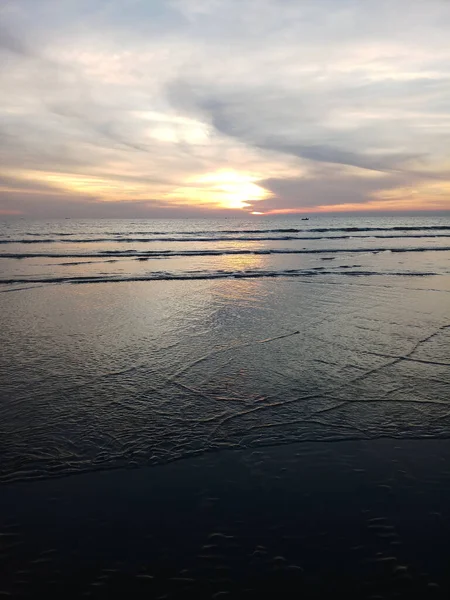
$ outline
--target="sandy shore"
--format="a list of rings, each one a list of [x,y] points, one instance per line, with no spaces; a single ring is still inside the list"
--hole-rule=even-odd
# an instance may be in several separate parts
[[[365,442],[310,443],[237,451],[217,452],[157,467],[90,473],[55,479],[5,485],[0,498],[2,593],[12,597],[105,598],[115,597],[180,598],[304,597],[331,598],[340,593],[353,598],[442,598],[449,589],[448,558],[450,550],[450,497],[450,440],[382,440]]]

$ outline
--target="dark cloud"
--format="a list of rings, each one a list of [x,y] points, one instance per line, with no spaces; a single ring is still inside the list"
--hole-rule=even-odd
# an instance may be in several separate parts
[[[260,149],[278,152],[315,162],[339,164],[377,171],[401,170],[408,161],[423,159],[423,154],[416,152],[380,152],[379,147],[382,142],[378,139],[362,139],[366,131],[362,131],[361,140],[359,144],[354,144],[355,131],[350,135],[344,129],[339,135],[342,146],[320,142],[321,138],[325,140],[336,138],[336,134],[322,123],[327,119],[327,105],[321,110],[322,99],[318,96],[316,104],[310,93],[303,96],[302,90],[298,91],[293,99],[288,93],[283,98],[274,97],[270,88],[258,89],[256,94],[250,95],[245,91],[227,90],[222,92],[220,97],[213,96],[210,91],[201,86],[196,87],[179,80],[169,90],[169,96],[175,104],[202,116],[208,120],[221,133]],[[350,143],[358,146],[354,151],[344,148]],[[317,141],[309,141],[316,137]],[[293,103],[297,108],[293,109]]]
[[[362,177],[357,174],[342,174],[338,170],[329,169],[325,171],[317,171],[314,177],[271,179],[263,180],[260,184],[273,193],[275,200],[272,198],[252,204],[253,209],[258,211],[307,209],[312,210],[318,206],[327,206],[331,209],[335,206],[345,204],[362,205],[367,202],[373,193],[399,186],[409,185],[411,181],[410,177],[398,174],[392,174],[385,176]]]
[[[406,161],[419,158],[421,155],[397,153],[393,155],[389,154],[382,156],[366,154],[359,154],[342,149],[320,144],[311,145],[291,144],[274,139],[270,139],[256,144],[262,148],[276,151],[318,162],[346,165],[369,170],[378,171],[390,171],[401,168]]]
[[[16,54],[21,55],[26,57],[33,56],[33,52],[25,40],[16,35],[9,29],[1,25],[0,26],[0,51],[5,51]]]

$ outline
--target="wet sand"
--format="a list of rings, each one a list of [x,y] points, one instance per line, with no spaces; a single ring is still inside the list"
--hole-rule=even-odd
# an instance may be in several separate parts
[[[247,450],[214,452],[156,467],[95,472],[47,480],[17,483],[4,486],[0,501],[2,594],[11,597],[98,598],[259,598],[264,597],[321,598],[433,598],[447,597],[450,587],[448,561],[450,554],[450,440],[386,440],[296,444]]]

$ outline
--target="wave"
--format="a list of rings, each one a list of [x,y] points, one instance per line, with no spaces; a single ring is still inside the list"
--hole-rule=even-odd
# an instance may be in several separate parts
[[[0,279],[0,285],[37,284],[56,284],[63,283],[78,284],[124,282],[153,281],[189,280],[234,279],[244,279],[286,277],[308,277],[329,275],[336,276],[389,276],[418,277],[435,276],[436,272],[410,271],[398,271],[394,272],[386,271],[353,270],[341,271],[332,270],[328,271],[320,267],[312,269],[263,270],[229,271],[220,270],[216,271],[195,271],[178,273],[164,272],[155,272],[150,274],[126,276],[113,274],[109,275],[79,276],[73,277],[19,278]]]
[[[208,237],[153,237],[149,238],[133,237],[69,238],[60,239],[56,238],[27,239],[19,238],[0,239],[0,245],[11,244],[30,244],[73,243],[80,244],[113,242],[116,243],[141,243],[164,242],[205,242],[238,241],[301,241],[353,239],[406,239],[449,238],[450,234],[436,234],[427,233],[423,234],[410,234],[400,235],[396,234],[376,235],[378,234],[351,236],[353,235],[301,236],[297,235],[293,236],[280,235],[276,236],[257,236],[249,237],[228,235],[224,236]]]
[[[387,252],[398,253],[427,252],[450,252],[450,246],[423,246],[421,247],[383,247],[349,248],[285,249],[274,248],[270,249],[221,249],[199,250],[173,250],[149,251],[127,250],[106,250],[93,253],[89,252],[83,253],[55,253],[43,252],[21,253],[0,253],[0,258],[15,259],[46,258],[81,258],[126,257],[144,259],[150,259],[197,256],[255,255],[292,254],[344,254],[365,253],[370,254]]]
[[[381,227],[358,227],[354,226],[342,227],[325,227],[319,228],[315,227],[301,228],[264,228],[242,229],[216,230],[168,231],[136,231],[130,232],[134,235],[160,235],[164,236],[171,235],[194,235],[217,234],[249,234],[272,233],[304,233],[311,232],[315,233],[334,232],[348,232],[393,231],[450,231],[450,225],[435,225],[431,226],[403,226]],[[63,232],[55,232],[37,233],[29,232],[25,234],[36,237],[53,236],[60,236],[91,235],[93,232],[82,232],[78,231],[73,233]],[[105,235],[120,236],[125,235],[123,231],[105,231]]]
[[[335,231],[354,232],[377,231],[430,231],[434,230],[439,231],[450,231],[450,225],[438,225],[434,226],[403,226],[381,227],[358,227],[354,226],[342,227],[326,227],[318,228],[314,227],[300,228],[281,228],[259,229],[238,229],[213,231],[211,230],[184,232],[172,232],[170,233],[191,234],[225,233],[229,234],[250,233],[290,233],[313,232],[331,232]],[[169,232],[150,232],[134,232],[139,235],[141,234],[145,235],[151,233],[161,235]],[[123,232],[115,232],[111,235],[123,235]]]

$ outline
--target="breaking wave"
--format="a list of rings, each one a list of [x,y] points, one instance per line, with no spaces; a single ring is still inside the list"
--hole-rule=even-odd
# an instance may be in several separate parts
[[[106,275],[66,277],[16,278],[0,279],[0,284],[6,284],[13,285],[27,283],[45,283],[49,284],[66,283],[74,284],[93,283],[124,282],[173,280],[203,280],[207,279],[246,278],[303,277],[310,277],[319,275],[370,276],[395,276],[418,277],[432,276],[438,274],[430,271],[394,271],[348,270],[342,271],[330,270],[320,267],[309,269],[263,270],[224,271],[226,270],[208,271],[168,272],[163,271],[140,275],[120,275],[114,274]]]
[[[386,252],[399,253],[422,252],[450,252],[450,246],[420,246],[418,247],[377,247],[355,248],[323,248],[281,249],[277,248],[263,249],[232,249],[178,250],[141,251],[135,250],[106,250],[95,252],[76,253],[46,252],[37,252],[23,253],[19,252],[9,253],[1,253],[0,258],[26,259],[31,258],[83,258],[116,257],[161,258],[201,256],[255,255],[292,254],[322,254],[377,253]]]
[[[219,233],[224,234],[250,234],[273,233],[298,233],[311,232],[315,233],[338,232],[349,232],[394,231],[398,232],[405,231],[409,232],[414,231],[450,231],[450,226],[446,225],[435,225],[431,226],[419,226],[363,227],[350,226],[344,227],[322,227],[292,228],[262,228],[242,229],[206,230],[178,231],[154,231],[146,230],[133,232],[134,235],[184,235],[215,234]],[[69,237],[79,235],[80,232],[69,233],[67,232],[58,232],[36,233],[28,232],[26,235],[38,237],[42,237],[50,235]],[[106,231],[105,235],[124,236],[124,231]]]
[[[365,239],[415,239],[438,238],[449,238],[450,234],[434,233],[407,233],[402,235],[396,234],[375,234],[354,236],[350,235],[280,235],[283,231],[273,232],[279,235],[261,235],[259,231],[236,232],[219,232],[215,235],[207,237],[207,232],[188,232],[175,234],[179,237],[168,236],[160,237],[135,237],[139,233],[124,237],[116,233],[117,237],[71,237],[71,233],[62,238],[43,236],[35,239],[21,238],[8,238],[0,239],[0,245],[11,244],[48,244],[59,243],[86,244],[110,242],[119,243],[190,242],[252,241],[299,241]],[[301,233],[301,230],[297,230],[290,233]],[[39,234],[28,234],[35,237]],[[201,235],[201,237],[193,237],[193,235]],[[160,232],[154,235],[161,235]],[[330,232],[339,230],[329,230]],[[255,235],[250,236],[251,232]]]

